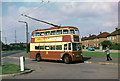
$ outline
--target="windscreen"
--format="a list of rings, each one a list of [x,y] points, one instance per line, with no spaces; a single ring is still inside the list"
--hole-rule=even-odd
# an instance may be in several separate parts
[[[73,51],[81,51],[81,44],[79,43],[72,43]]]

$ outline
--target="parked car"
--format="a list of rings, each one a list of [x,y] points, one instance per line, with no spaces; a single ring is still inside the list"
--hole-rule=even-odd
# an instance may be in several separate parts
[[[88,51],[95,51],[95,48],[93,47],[88,47]]]

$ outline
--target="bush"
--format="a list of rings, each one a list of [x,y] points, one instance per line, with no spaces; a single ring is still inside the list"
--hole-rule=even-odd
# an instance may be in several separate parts
[[[106,49],[107,46],[111,47],[110,46],[112,45],[111,41],[106,40],[102,42],[101,43],[102,47],[103,45],[103,49]]]
[[[120,50],[120,44],[114,43],[110,46],[110,49],[116,50]]]

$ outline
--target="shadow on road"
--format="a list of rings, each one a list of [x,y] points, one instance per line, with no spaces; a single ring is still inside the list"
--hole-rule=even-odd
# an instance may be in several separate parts
[[[83,60],[86,61],[92,58],[90,57],[83,57]]]
[[[37,62],[45,62],[58,63],[65,63],[63,61],[55,60],[42,60]],[[71,63],[69,64],[71,64],[84,63],[84,61],[75,61]],[[33,60],[31,61],[35,61],[37,60]]]

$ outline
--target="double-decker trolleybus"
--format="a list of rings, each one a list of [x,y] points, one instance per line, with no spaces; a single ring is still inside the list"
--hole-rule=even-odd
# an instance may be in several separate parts
[[[65,26],[61,27],[47,22],[36,19],[26,15],[23,16],[25,16],[32,19],[42,22],[46,23],[50,25],[55,26],[47,29],[42,29],[34,30],[31,35],[30,50],[30,58],[33,58],[37,60],[38,61],[43,60],[41,59],[50,60],[61,60],[65,62],[66,63],[71,63],[73,61],[80,61],[84,60],[82,58],[82,51],[80,35],[79,29],[76,27],[69,26]]]
[[[81,61],[82,59],[81,53],[82,53],[81,45],[80,40],[80,36],[78,28],[74,27],[66,26],[62,27],[54,27],[47,29],[36,30],[32,32],[31,38],[30,49],[30,58],[34,58],[38,61],[42,60],[40,59],[53,60],[61,60],[65,62],[65,63],[69,63],[73,61]]]

